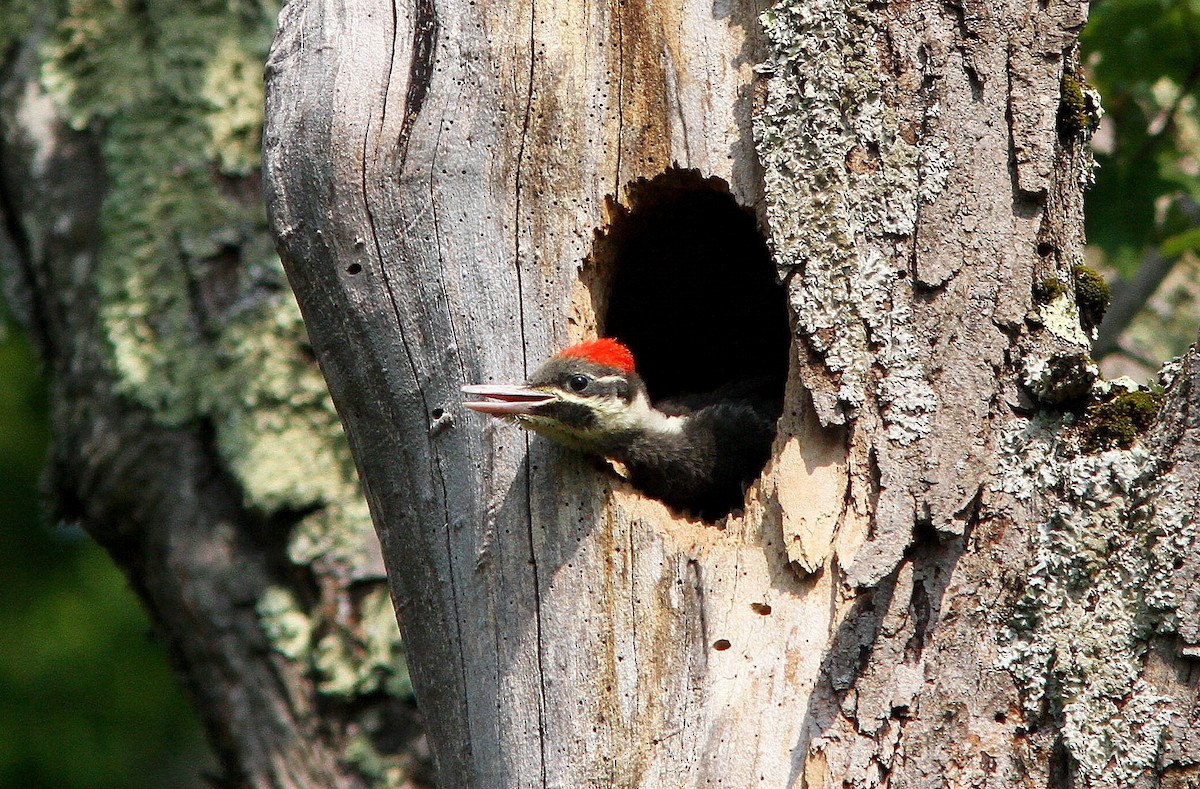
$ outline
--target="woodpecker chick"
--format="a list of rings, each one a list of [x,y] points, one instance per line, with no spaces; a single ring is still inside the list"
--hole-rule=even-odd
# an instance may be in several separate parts
[[[561,351],[539,367],[524,386],[484,385],[462,387],[463,393],[475,399],[463,403],[469,410],[515,420],[522,426],[585,453],[618,461],[628,470],[629,481],[642,492],[679,510],[693,513],[706,520],[719,519],[742,504],[746,487],[757,477],[768,458],[781,403],[757,395],[754,385],[727,386],[709,395],[653,405],[628,348],[608,338],[581,343]]]

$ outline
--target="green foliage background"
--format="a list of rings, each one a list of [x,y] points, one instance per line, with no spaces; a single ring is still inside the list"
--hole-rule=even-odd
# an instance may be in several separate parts
[[[39,519],[36,492],[49,438],[44,388],[31,347],[11,322],[0,320],[0,772],[0,786],[57,789],[103,789],[123,787],[181,787],[198,785],[199,767],[208,763],[195,716],[185,701],[160,646],[150,637],[150,624],[118,570],[99,547],[80,533],[45,524]]]
[[[1089,242],[1101,248],[1123,277],[1132,276],[1145,245],[1163,242],[1174,255],[1197,246],[1200,236],[1172,198],[1183,195],[1200,199],[1200,174],[1197,170],[1196,153],[1200,135],[1196,114],[1196,92],[1200,84],[1200,5],[1192,0],[1102,0],[1094,4],[1081,40],[1091,80],[1100,93],[1111,127],[1112,145],[1101,145],[1095,156],[1100,167],[1088,199],[1087,229]]]
[[[1088,78],[1102,97],[1105,115],[1093,141],[1097,170],[1086,200],[1086,225],[1090,261],[1115,280],[1131,280],[1150,251],[1173,263],[1172,270],[1121,337],[1120,349],[1104,367],[1107,373],[1139,371],[1149,376],[1162,360],[1181,354],[1196,338],[1200,307],[1200,141],[1200,0],[1099,0],[1092,4],[1088,23],[1081,36],[1082,58]]]

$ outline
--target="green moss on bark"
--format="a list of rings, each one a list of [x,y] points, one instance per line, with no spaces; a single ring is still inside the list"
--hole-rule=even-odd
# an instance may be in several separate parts
[[[1066,292],[1066,286],[1061,280],[1055,277],[1048,277],[1034,284],[1033,296],[1036,302],[1043,305],[1049,304],[1061,296]]]
[[[1140,391],[1119,394],[1110,401],[1090,407],[1080,425],[1082,449],[1087,452],[1096,452],[1115,448],[1130,449],[1138,435],[1146,430],[1154,422],[1163,399],[1162,394]]]
[[[1087,139],[1098,126],[1101,114],[1097,93],[1086,81],[1081,71],[1073,71],[1067,70],[1062,76],[1060,83],[1060,101],[1057,119],[1059,135],[1065,139],[1080,138]]]
[[[1111,290],[1104,278],[1093,269],[1083,264],[1072,267],[1074,280],[1076,299],[1081,317],[1088,328],[1099,325],[1111,301]]]

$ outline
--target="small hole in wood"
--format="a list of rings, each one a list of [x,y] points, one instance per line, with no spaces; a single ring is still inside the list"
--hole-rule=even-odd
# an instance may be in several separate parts
[[[362,272],[362,265],[358,263],[352,263],[345,268],[346,272],[351,275],[356,275]]]
[[[432,419],[437,420],[441,420],[445,413],[444,409],[440,408],[435,408],[431,411],[431,415]]]

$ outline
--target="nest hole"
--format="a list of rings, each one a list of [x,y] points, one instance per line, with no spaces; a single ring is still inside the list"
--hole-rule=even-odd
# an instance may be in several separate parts
[[[753,380],[782,397],[787,376],[791,332],[786,297],[754,213],[737,202],[722,179],[674,168],[657,177],[630,185],[628,206],[610,203],[612,222],[597,238],[593,260],[606,287],[591,287],[602,334],[618,338],[630,348],[653,401],[714,391],[728,384]]]

